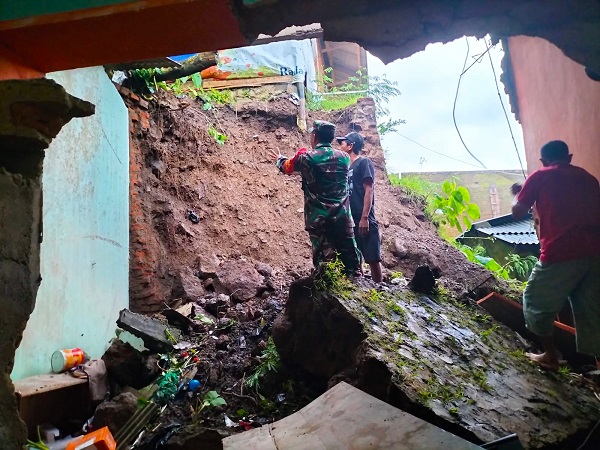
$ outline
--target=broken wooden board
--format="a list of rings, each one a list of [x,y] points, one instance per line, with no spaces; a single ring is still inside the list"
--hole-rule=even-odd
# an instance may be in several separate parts
[[[282,76],[273,76],[257,78],[236,79],[224,80],[219,80],[203,79],[202,84],[202,89],[229,89],[245,87],[255,87],[268,84],[286,84],[293,83],[293,77],[290,75],[284,75]]]
[[[444,295],[420,296],[402,287],[376,286],[367,281],[358,281],[354,284],[333,286],[336,294],[317,291],[311,278],[292,283],[285,311],[273,324],[273,339],[283,360],[330,384],[345,380],[364,391],[419,418],[475,443],[489,442],[516,432],[525,448],[576,448],[600,419],[600,405],[587,381],[567,374],[550,373],[540,369],[524,355],[529,349],[513,331],[494,320],[478,305],[460,302]]]
[[[274,423],[239,434],[228,437],[223,440],[223,449],[267,450],[290,449],[332,450],[343,449],[360,450],[364,449],[393,450],[407,449],[414,450],[429,450],[444,449],[463,450],[480,449],[480,447],[385,403],[345,383],[341,382],[299,411]]]

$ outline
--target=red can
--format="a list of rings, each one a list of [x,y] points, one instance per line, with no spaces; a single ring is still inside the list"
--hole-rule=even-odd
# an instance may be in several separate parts
[[[79,348],[75,348],[69,349],[58,350],[53,353],[51,359],[51,366],[53,372],[58,373],[64,372],[76,366],[85,362],[85,354],[83,350]]]

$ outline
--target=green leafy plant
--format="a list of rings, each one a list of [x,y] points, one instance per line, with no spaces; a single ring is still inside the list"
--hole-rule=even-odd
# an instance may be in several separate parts
[[[472,378],[475,383],[487,392],[490,393],[493,389],[487,382],[487,377],[485,372],[481,369],[477,369],[472,372]]]
[[[227,140],[227,136],[223,133],[219,132],[215,127],[211,126],[208,130],[209,135],[215,140],[218,145],[224,145],[225,141]]]
[[[314,286],[317,291],[324,292],[331,292],[345,297],[349,292],[352,286],[350,281],[345,274],[345,268],[342,262],[336,257],[334,260],[325,262],[320,265],[316,273]]]
[[[372,302],[380,302],[381,300],[380,294],[376,289],[372,289],[368,291],[368,300]]]
[[[535,265],[538,261],[538,257],[532,256],[522,257],[517,254],[511,253],[505,258],[507,261],[506,267],[509,272],[515,275],[520,279],[527,279],[532,271]]]
[[[403,277],[403,273],[400,271],[391,271],[389,277],[390,279],[401,278]]]
[[[45,445],[41,438],[41,436],[39,426],[37,426],[37,435],[38,441],[36,442],[32,441],[28,439],[27,442],[28,447],[40,450],[49,450],[49,447]]]
[[[510,351],[509,353],[510,355],[516,358],[524,358],[525,356],[525,351],[522,349],[517,349],[513,351]]]
[[[307,92],[307,108],[311,110],[322,110],[329,111],[342,109],[355,103],[359,98],[370,97],[375,101],[377,119],[381,120],[390,114],[387,106],[389,99],[401,95],[400,91],[397,87],[397,82],[391,81],[385,76],[369,76],[366,69],[360,68],[355,75],[348,78],[348,82],[338,87],[333,85],[332,75],[334,69],[330,67],[325,69],[322,78],[318,83],[324,95]],[[388,119],[383,125],[385,130],[406,122],[399,119]]]
[[[455,389],[450,385],[446,384],[442,384],[437,380],[433,378],[426,379],[426,381],[424,386],[416,392],[422,403],[427,404],[430,400],[437,399],[446,404],[453,401],[462,399],[464,395],[462,388]]]
[[[214,324],[214,320],[207,316],[203,314],[198,314],[200,315],[195,316],[195,319],[200,321],[206,324],[210,325]]]
[[[470,230],[473,221],[480,218],[480,211],[478,206],[474,203],[470,203],[470,192],[463,186],[458,186],[455,180],[446,180],[442,185],[442,194],[434,194],[428,205],[433,221],[439,224],[448,225],[455,228],[462,234],[463,229]]]
[[[400,119],[395,119],[389,118],[385,121],[381,121],[377,126],[377,129],[380,136],[390,133],[397,132],[397,126],[402,124],[406,124],[406,120]]]
[[[198,413],[206,407],[215,407],[219,406],[226,405],[226,402],[215,390],[207,392],[204,396],[203,399],[196,411]]]
[[[268,341],[267,346],[262,352],[260,358],[261,362],[250,376],[245,379],[245,385],[250,388],[257,389],[259,388],[260,379],[270,372],[277,372],[281,366],[281,362],[279,354],[272,338],[270,337]]]

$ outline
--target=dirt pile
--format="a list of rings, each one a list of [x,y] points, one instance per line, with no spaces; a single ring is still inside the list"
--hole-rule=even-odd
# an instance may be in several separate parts
[[[309,241],[303,227],[303,201],[299,178],[280,175],[268,156],[269,149],[277,149],[288,156],[307,143],[307,135],[301,133],[296,126],[297,108],[284,93],[267,100],[250,100],[205,111],[201,102],[187,98],[178,99],[166,92],[149,104],[125,93],[132,121],[131,154],[131,241],[130,294],[132,309],[152,313],[174,298],[194,299],[216,289],[217,273],[224,263],[237,260],[267,264],[272,268],[271,287],[281,289],[309,271],[312,267]],[[311,119],[328,119],[337,125],[337,133],[341,135],[352,129],[360,131],[366,139],[365,154],[374,161],[376,168],[376,213],[382,229],[384,266],[391,271],[399,271],[410,277],[418,266],[427,264],[441,274],[441,283],[462,295],[489,277],[490,273],[466,261],[461,254],[438,237],[433,226],[425,220],[422,212],[403,199],[400,191],[391,187],[386,176],[384,159],[375,123],[374,104],[370,99],[364,99],[344,111],[312,114]],[[220,146],[213,132],[223,133],[227,140]]]

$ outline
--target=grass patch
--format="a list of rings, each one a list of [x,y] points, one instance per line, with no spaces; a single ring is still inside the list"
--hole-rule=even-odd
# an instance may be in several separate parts
[[[324,292],[330,292],[339,295],[343,298],[347,298],[351,292],[353,286],[351,282],[345,274],[345,268],[342,262],[337,258],[334,260],[320,264],[316,274],[314,286],[317,291]]]
[[[427,180],[420,176],[416,175],[406,175],[401,177],[399,174],[392,174],[387,175],[392,186],[401,188],[405,195],[411,200],[424,205],[428,196],[434,193],[441,191],[441,185]]]

